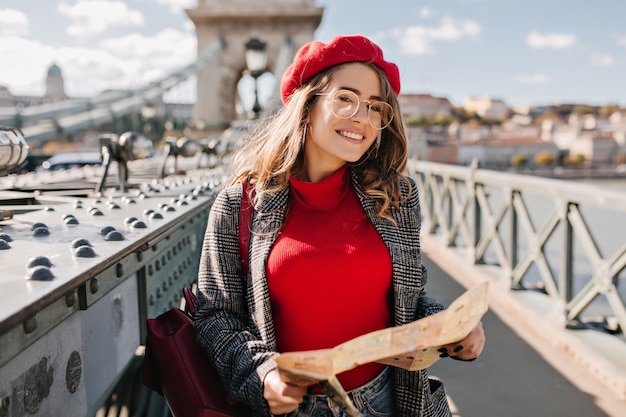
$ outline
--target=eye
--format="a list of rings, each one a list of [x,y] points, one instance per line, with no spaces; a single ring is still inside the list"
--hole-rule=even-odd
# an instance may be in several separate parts
[[[342,103],[351,104],[355,103],[355,99],[354,98],[350,93],[346,92],[338,92],[336,95],[336,100],[342,102]]]
[[[381,102],[372,102],[374,103],[370,103],[369,108],[372,111],[379,112],[377,113],[382,113],[383,111],[383,104],[382,106]]]

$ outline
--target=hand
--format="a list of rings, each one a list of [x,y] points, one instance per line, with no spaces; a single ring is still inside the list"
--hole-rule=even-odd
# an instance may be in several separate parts
[[[307,388],[289,384],[281,380],[278,370],[274,369],[267,374],[264,380],[264,397],[268,403],[271,413],[275,415],[286,414],[291,412],[297,409],[299,405],[303,400],[303,396],[306,394]]]
[[[470,361],[475,359],[482,353],[485,342],[485,336],[482,324],[480,321],[469,334],[463,339],[457,342],[442,346],[439,350],[441,353],[440,357],[447,357],[449,356],[454,359],[466,361]]]

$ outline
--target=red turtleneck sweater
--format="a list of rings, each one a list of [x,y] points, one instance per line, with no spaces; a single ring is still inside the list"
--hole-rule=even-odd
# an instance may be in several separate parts
[[[273,309],[273,316],[279,351],[283,352],[330,348],[360,335],[391,326],[391,320],[392,269],[389,251],[363,210],[356,194],[349,181],[349,170],[347,165],[321,182],[311,183],[291,178],[291,204],[284,227],[269,256],[267,266],[268,285]],[[382,370],[383,366],[374,362],[337,375],[345,389],[350,390],[365,384]]]

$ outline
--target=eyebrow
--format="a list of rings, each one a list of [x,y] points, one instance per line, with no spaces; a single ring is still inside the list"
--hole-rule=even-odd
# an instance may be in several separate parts
[[[339,86],[338,89],[348,90],[353,92],[360,96],[361,95],[361,91],[357,89],[351,87],[343,86]],[[376,96],[370,96],[369,99],[371,99],[379,101],[383,101],[382,97]]]

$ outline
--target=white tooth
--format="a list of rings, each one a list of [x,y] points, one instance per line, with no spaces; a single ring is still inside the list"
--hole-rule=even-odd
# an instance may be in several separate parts
[[[350,138],[358,140],[362,140],[363,138],[363,136],[351,132],[343,131],[342,130],[341,134]]]

